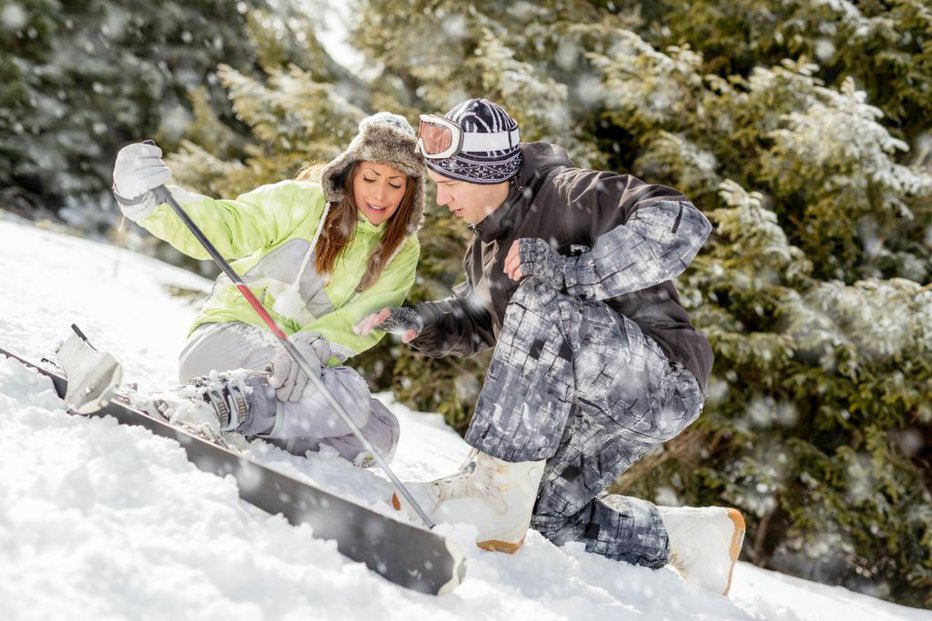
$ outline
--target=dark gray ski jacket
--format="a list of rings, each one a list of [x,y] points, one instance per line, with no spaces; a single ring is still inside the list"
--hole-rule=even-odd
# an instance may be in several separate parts
[[[701,248],[712,228],[707,219],[684,195],[669,187],[647,184],[630,175],[575,168],[562,148],[548,143],[522,143],[523,162],[504,204],[473,228],[475,236],[468,245],[464,261],[466,281],[453,288],[453,295],[445,300],[415,304],[425,326],[411,345],[426,355],[436,357],[452,354],[468,356],[495,345],[508,303],[520,283],[510,280],[503,272],[504,259],[514,239],[541,237],[569,258],[564,272],[567,294],[604,302],[618,313],[629,318],[658,343],[672,361],[681,363],[694,374],[705,391],[713,359],[712,349],[704,335],[692,326],[671,280],[683,272]]]

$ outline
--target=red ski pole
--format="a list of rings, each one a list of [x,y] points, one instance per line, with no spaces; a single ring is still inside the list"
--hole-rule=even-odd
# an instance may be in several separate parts
[[[433,528],[434,524],[370,442],[342,406],[325,386],[304,357],[278,325],[244,282],[217,250],[174,198],[168,188],[163,184],[152,190],[158,202],[168,204],[211,257],[215,263],[233,283],[285,349],[350,429],[354,435],[373,456],[379,466],[406,500],[415,510],[428,528]]]

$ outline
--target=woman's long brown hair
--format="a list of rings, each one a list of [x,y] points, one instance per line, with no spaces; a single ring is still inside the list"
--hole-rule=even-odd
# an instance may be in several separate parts
[[[353,163],[343,175],[343,200],[331,203],[316,245],[315,267],[320,274],[329,274],[345,248],[354,237],[359,216],[353,191],[354,181],[359,169],[359,161]],[[373,285],[379,278],[385,266],[396,250],[407,236],[408,223],[411,217],[417,184],[406,174],[406,188],[398,208],[388,221],[379,242],[370,253],[367,269],[357,287],[357,291],[362,291]],[[308,179],[314,176],[314,169],[305,169],[298,174],[298,179]]]

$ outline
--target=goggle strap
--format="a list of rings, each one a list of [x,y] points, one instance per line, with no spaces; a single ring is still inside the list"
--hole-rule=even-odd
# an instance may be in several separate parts
[[[471,152],[480,152],[509,151],[520,143],[520,138],[519,127],[510,131],[506,131],[487,133],[473,133],[463,132],[463,142],[460,151]]]

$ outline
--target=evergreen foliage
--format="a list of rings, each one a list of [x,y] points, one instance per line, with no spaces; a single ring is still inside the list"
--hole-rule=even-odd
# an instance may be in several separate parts
[[[245,73],[225,64],[220,65],[217,76],[229,95],[236,117],[252,134],[246,139],[228,129],[210,106],[205,105],[203,93],[194,90],[195,127],[204,128],[188,135],[178,152],[170,158],[176,182],[209,195],[231,197],[260,185],[293,176],[306,165],[328,161],[338,154],[355,135],[357,123],[366,114],[360,105],[367,105],[370,94],[361,81],[331,60],[314,35],[313,23],[300,9],[274,11],[256,10],[248,15],[247,36],[261,69],[258,76]],[[351,102],[342,92],[353,94],[357,103]]]
[[[63,215],[87,228],[106,229],[119,215],[109,193],[113,161],[118,148],[129,142],[150,136],[169,148],[181,137],[191,119],[186,90],[204,84],[205,99],[221,112],[227,103],[212,74],[221,60],[244,68],[250,66],[252,54],[243,34],[244,13],[258,1],[188,0],[149,3],[126,0],[6,0],[0,3],[0,191],[0,206],[29,214],[42,207],[54,213],[68,205]]]
[[[443,111],[462,98],[480,94],[503,104],[520,120],[524,138],[554,140],[567,148],[579,164],[631,172],[649,181],[675,186],[694,200],[716,225],[712,240],[677,284],[690,313],[714,344],[716,362],[705,412],[693,429],[645,459],[617,482],[616,489],[668,503],[737,505],[749,516],[748,561],[908,603],[928,606],[932,571],[932,506],[928,444],[932,419],[932,293],[929,289],[932,180],[928,170],[930,12],[922,2],[765,1],[617,2],[473,3],[370,1],[354,40],[381,65],[384,79],[398,78],[421,110]],[[453,423],[464,423],[482,372],[469,382],[472,361],[425,361],[404,348],[393,347],[397,389],[417,407],[443,411]],[[459,240],[459,233],[430,223],[425,238]],[[413,372],[431,373],[430,383],[403,380]]]

